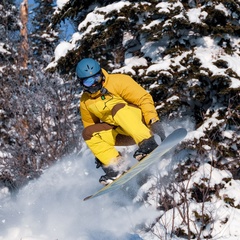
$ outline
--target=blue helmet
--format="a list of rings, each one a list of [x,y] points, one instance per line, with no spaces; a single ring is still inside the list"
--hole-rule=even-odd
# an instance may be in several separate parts
[[[77,76],[81,79],[89,77],[94,75],[99,72],[100,72],[101,69],[99,63],[93,59],[91,58],[83,58],[77,65],[76,70]]]

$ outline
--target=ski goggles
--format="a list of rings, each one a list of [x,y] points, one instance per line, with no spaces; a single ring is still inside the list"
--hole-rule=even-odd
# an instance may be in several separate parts
[[[82,79],[82,83],[84,87],[88,88],[92,86],[101,82],[102,80],[102,73],[100,73],[102,72],[98,73],[90,77],[89,77]]]

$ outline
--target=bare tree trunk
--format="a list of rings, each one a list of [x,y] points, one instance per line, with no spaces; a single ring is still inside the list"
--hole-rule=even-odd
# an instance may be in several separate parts
[[[28,0],[23,0],[23,1],[20,6],[20,18],[22,25],[20,32],[21,37],[21,41],[19,57],[19,63],[21,67],[26,68],[27,68],[28,56],[28,51],[29,47],[28,42],[27,22],[28,22]]]

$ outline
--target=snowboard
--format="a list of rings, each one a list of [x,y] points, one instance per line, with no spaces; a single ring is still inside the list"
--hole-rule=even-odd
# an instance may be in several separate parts
[[[139,173],[157,161],[166,153],[178,144],[182,140],[184,139],[187,134],[187,132],[185,128],[180,128],[175,130],[162,141],[160,145],[149,154],[145,157],[139,162],[133,166],[125,173],[115,180],[110,184],[104,187],[95,193],[83,199],[85,201],[99,196],[116,190],[120,188]]]

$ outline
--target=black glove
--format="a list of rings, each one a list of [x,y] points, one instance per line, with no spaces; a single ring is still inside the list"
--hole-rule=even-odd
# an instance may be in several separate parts
[[[159,135],[162,141],[166,138],[165,133],[165,132],[160,121],[159,120],[155,122],[150,125],[150,128],[153,133]]]

